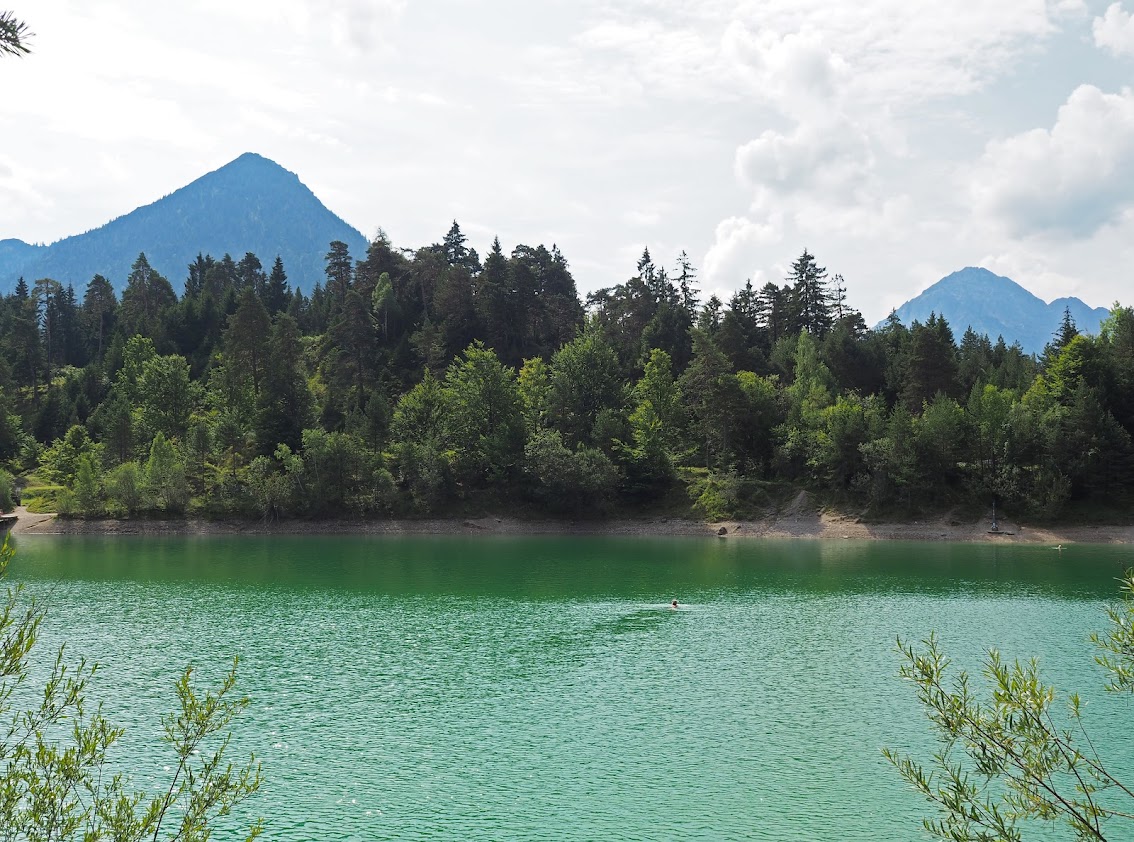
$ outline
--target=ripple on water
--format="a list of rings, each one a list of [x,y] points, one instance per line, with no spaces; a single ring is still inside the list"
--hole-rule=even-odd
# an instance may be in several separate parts
[[[158,561],[133,560],[147,575],[99,579],[100,551],[130,558],[144,545],[86,543],[84,567],[39,574],[51,587],[47,648],[65,636],[76,650],[107,664],[94,686],[112,719],[129,728],[118,759],[155,783],[169,766],[157,740],[155,713],[172,705],[172,678],[187,660],[199,664],[204,678],[214,678],[240,653],[240,686],[255,702],[239,722],[233,750],[254,750],[263,758],[266,786],[253,809],[267,818],[267,839],[653,840],[658,839],[916,839],[922,807],[880,758],[881,745],[928,749],[921,714],[895,673],[894,637],[923,635],[934,627],[963,663],[996,641],[1008,652],[1040,653],[1063,684],[1089,690],[1095,680],[1081,642],[1100,623],[1098,587],[1048,570],[1039,581],[1017,581],[1018,569],[1001,555],[989,579],[962,557],[930,556],[921,573],[897,576],[893,557],[873,560],[844,546],[829,550],[719,542],[651,544],[584,542],[582,551],[538,542],[496,545],[501,555],[467,559],[448,544],[413,544],[382,544],[393,561],[380,577],[351,554],[368,545],[333,541],[272,544],[279,576],[242,577],[240,543],[203,544],[231,554],[224,575],[183,577],[178,547],[166,546]],[[338,577],[302,578],[305,563],[338,566]],[[666,606],[673,593],[684,603],[676,612]]]

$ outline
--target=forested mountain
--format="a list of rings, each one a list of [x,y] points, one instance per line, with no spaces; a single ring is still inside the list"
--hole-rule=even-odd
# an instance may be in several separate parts
[[[82,287],[96,274],[105,277],[120,292],[138,254],[144,252],[151,266],[165,276],[179,278],[198,253],[241,256],[251,251],[269,262],[279,255],[285,263],[292,286],[309,291],[323,276],[323,256],[330,241],[340,240],[357,253],[365,252],[366,238],[326,208],[295,174],[259,155],[250,152],[149,205],[137,209],[94,230],[43,246],[31,246],[18,240],[0,240],[0,291],[11,291],[21,275],[30,283],[44,277]]]
[[[1081,332],[1096,334],[1109,311],[1105,308],[1092,308],[1077,298],[1060,298],[1048,304],[1009,278],[997,275],[983,268],[967,267],[942,279],[895,311],[899,321],[908,326],[915,320],[925,322],[933,312],[943,317],[959,331],[971,326],[976,333],[995,339],[1002,336],[1009,345],[1017,341],[1027,353],[1040,353],[1056,333],[1067,310]]]
[[[12,267],[21,267],[29,264],[46,250],[45,246],[29,244],[17,239],[5,239],[0,241],[0,278],[4,278]],[[0,289],[4,288],[0,284]]]
[[[376,516],[508,509],[573,516],[641,512],[643,506],[691,507],[709,519],[749,514],[800,488],[882,512],[989,506],[1037,517],[1126,510],[1134,491],[1134,309],[1116,306],[1097,336],[1082,335],[1068,313],[1039,357],[966,329],[958,343],[948,321],[935,313],[906,327],[894,316],[872,331],[848,301],[848,284],[804,251],[780,284],[746,285],[726,301],[699,298],[695,269],[683,252],[666,268],[645,250],[625,281],[580,298],[566,258],[556,247],[494,244],[482,261],[455,222],[440,241],[412,250],[396,248],[381,231],[361,255],[335,240],[324,254],[323,279],[307,294],[292,290],[284,261],[198,255],[183,271],[182,293],[141,254],[135,258],[120,298],[106,278],[95,274],[81,290],[44,277],[0,297],[0,466],[31,477],[66,512],[82,515]],[[12,477],[0,469],[0,508]]]

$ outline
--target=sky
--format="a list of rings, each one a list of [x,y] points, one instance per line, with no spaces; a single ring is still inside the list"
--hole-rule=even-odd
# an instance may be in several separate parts
[[[455,218],[482,256],[497,235],[505,247],[556,243],[567,258],[581,293],[627,280],[646,246],[658,264],[672,268],[683,249],[698,269],[701,292],[727,298],[745,283],[782,282],[804,248],[845,281],[849,300],[871,324],[951,271],[977,265],[1012,278],[1046,300],[1073,294],[1095,307],[1134,301],[1134,0],[942,0],[568,0],[267,0],[13,0],[5,5],[33,31],[31,56],[0,59],[0,237],[46,243],[91,229],[163,196],[250,150],[293,170],[329,208],[371,238],[381,227],[399,247],[439,242]]]

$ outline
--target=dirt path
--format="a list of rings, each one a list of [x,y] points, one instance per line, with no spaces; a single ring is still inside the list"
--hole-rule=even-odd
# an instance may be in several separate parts
[[[46,526],[50,527],[51,522],[55,520],[57,514],[53,513],[41,514],[31,513],[23,506],[17,506],[13,513],[18,518],[10,530],[13,534],[33,533],[40,531],[40,527]],[[49,528],[41,531],[55,531]]]

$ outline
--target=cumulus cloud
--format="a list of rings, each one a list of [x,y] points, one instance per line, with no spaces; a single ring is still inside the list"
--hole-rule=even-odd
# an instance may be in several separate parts
[[[846,60],[827,46],[820,32],[810,27],[782,35],[766,30],[754,32],[741,21],[734,20],[726,28],[721,41],[722,52],[741,77],[745,78],[752,92],[777,104],[781,110],[790,113],[808,112],[818,103],[828,102],[836,97],[841,83],[849,72]]]
[[[1124,210],[1134,205],[1134,93],[1128,88],[1110,95],[1089,84],[1078,87],[1060,109],[1052,130],[1037,129],[989,143],[971,178],[971,192],[977,208],[1002,224],[1015,236],[1048,233],[1072,236],[1088,236],[1120,218]]]
[[[1094,19],[1092,27],[1095,45],[1117,56],[1124,55],[1134,55],[1134,16],[1124,11],[1122,4],[1117,2],[1110,5],[1103,16]]]
[[[873,165],[873,155],[869,138],[861,129],[846,119],[801,123],[790,134],[769,130],[738,148],[735,158],[735,172],[743,182],[759,191],[771,190],[780,194],[789,194],[813,189],[822,191],[829,198],[852,195],[855,187],[867,177]]]
[[[759,258],[763,247],[779,241],[782,236],[782,217],[774,214],[765,222],[758,222],[745,217],[730,217],[723,220],[716,226],[714,241],[703,259],[702,279],[707,288],[735,288],[741,285],[745,279],[753,276],[760,262]]]

